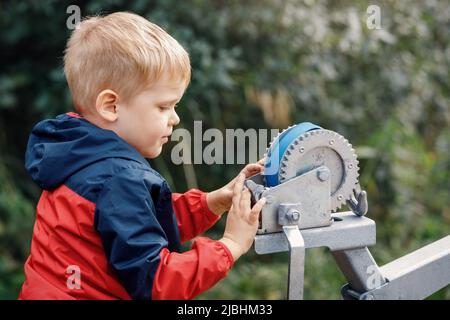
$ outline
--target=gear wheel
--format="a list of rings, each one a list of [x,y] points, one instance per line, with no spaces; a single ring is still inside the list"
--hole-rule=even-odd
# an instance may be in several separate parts
[[[274,186],[273,180],[277,184],[285,182],[306,172],[324,165],[330,169],[331,197],[331,211],[336,212],[341,206],[354,197],[354,191],[359,191],[359,184],[358,180],[359,174],[358,160],[355,151],[349,141],[336,132],[317,127],[313,129],[301,131],[299,135],[294,138],[289,137],[287,147],[280,153],[278,171],[275,178],[271,175],[264,178],[269,178]],[[278,146],[279,141],[283,138],[286,140],[286,132],[292,130],[292,126],[281,132],[272,142],[267,151],[266,161],[271,161],[276,161],[277,157],[270,156],[272,151]],[[266,167],[271,166],[266,162]]]
[[[331,210],[334,212],[340,208],[348,200],[352,199],[353,193],[358,185],[359,170],[357,157],[351,144],[344,137],[333,131],[322,129],[307,131],[292,141],[286,150],[280,162],[280,166],[278,180],[282,183],[306,172],[324,165],[330,169],[331,195]]]

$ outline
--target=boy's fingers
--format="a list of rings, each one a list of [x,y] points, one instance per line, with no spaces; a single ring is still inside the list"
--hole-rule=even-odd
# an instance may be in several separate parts
[[[242,192],[240,203],[241,206],[240,207],[242,215],[245,215],[250,209],[251,198],[251,194],[246,186]]]
[[[251,223],[255,223],[258,220],[259,214],[266,202],[266,198],[261,198],[253,207],[250,214],[250,221]]]
[[[227,213],[227,215],[230,215],[230,213],[234,212],[234,206],[233,203],[230,207],[230,208]]]
[[[250,214],[248,219],[250,224],[252,225],[256,223],[258,220],[260,214],[260,210],[259,212],[253,212],[253,210]]]
[[[262,165],[257,163],[252,163],[254,164],[249,164],[240,172],[243,174],[247,177],[251,176],[262,171],[263,170],[263,166]]]
[[[239,174],[234,185],[233,193],[233,197],[232,202],[235,208],[239,208],[242,191],[245,177],[243,174]]]

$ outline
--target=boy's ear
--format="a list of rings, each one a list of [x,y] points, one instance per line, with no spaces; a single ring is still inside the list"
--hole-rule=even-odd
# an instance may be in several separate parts
[[[107,89],[100,92],[97,97],[96,102],[96,109],[99,116],[103,119],[109,122],[113,122],[117,120],[118,116],[118,111],[117,106],[119,99],[118,94],[112,90]]]

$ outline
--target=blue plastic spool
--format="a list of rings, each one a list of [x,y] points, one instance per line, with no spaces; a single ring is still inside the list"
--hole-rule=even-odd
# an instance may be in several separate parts
[[[279,184],[279,175],[280,163],[288,147],[296,138],[305,133],[312,130],[322,129],[322,128],[312,123],[308,122],[303,122],[292,127],[283,132],[272,144],[267,154],[267,158],[265,162],[265,174],[264,174],[267,187],[271,187],[275,186]]]

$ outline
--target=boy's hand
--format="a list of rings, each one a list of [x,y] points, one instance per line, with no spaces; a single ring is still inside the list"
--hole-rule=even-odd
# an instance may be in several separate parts
[[[259,173],[263,170],[264,158],[255,163],[249,164],[246,166],[244,168],[237,177],[230,181],[228,184],[221,188],[211,192],[207,193],[207,199],[208,207],[211,211],[217,215],[220,215],[227,211],[229,211],[232,204],[233,192],[236,181],[241,173],[246,178],[252,176]]]
[[[227,217],[227,221],[223,238],[219,240],[227,246],[232,254],[235,261],[243,254],[249,250],[252,244],[258,228],[258,220],[260,212],[265,203],[266,199],[262,197],[251,209],[250,198],[250,192],[247,188],[243,188],[243,184],[245,179],[245,176],[242,172],[236,179],[234,186],[232,201],[232,205]]]

